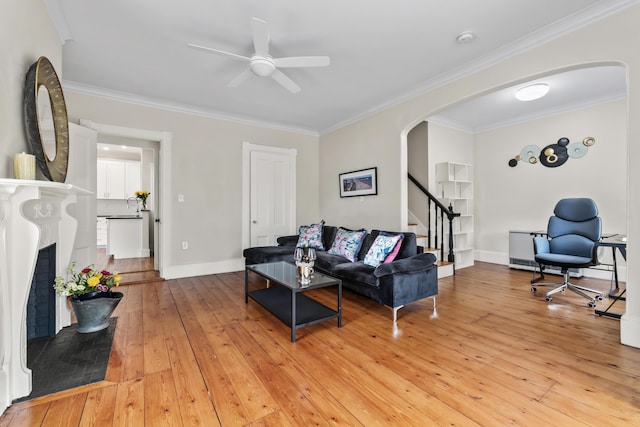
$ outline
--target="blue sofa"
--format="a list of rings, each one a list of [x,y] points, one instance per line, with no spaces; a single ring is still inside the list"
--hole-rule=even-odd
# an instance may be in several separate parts
[[[415,233],[405,232],[399,252],[394,261],[374,267],[366,264],[362,261],[376,238],[383,231],[373,230],[365,236],[355,263],[341,256],[332,254],[318,249],[314,269],[342,280],[343,287],[390,307],[393,311],[393,321],[397,321],[397,311],[406,304],[432,296],[435,308],[435,297],[438,292],[436,257],[429,253],[418,253]],[[279,237],[277,246],[271,246],[247,248],[243,253],[247,265],[281,261],[293,262],[293,253],[298,239],[298,235]],[[339,227],[324,225],[322,233],[323,244],[326,249],[330,249]]]

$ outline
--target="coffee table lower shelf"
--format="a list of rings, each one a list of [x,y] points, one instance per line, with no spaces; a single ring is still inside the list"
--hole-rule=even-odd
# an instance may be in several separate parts
[[[292,329],[292,342],[295,342],[295,331],[300,328],[335,318],[338,318],[340,328],[340,313],[300,293],[293,293],[289,290],[280,286],[274,286],[248,292],[248,296],[257,302],[275,316]],[[296,297],[295,306],[295,325],[292,324],[292,295]]]

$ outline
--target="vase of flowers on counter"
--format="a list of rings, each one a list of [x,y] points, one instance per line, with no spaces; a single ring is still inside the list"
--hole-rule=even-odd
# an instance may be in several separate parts
[[[73,262],[67,270],[67,279],[60,277],[56,277],[53,286],[58,295],[68,296],[78,323],[78,332],[86,333],[99,331],[108,328],[110,317],[124,295],[120,292],[113,292],[111,288],[118,287],[122,278],[117,272],[111,272],[104,270],[97,270],[94,265],[87,266],[77,273],[75,269],[77,263]]]
[[[142,209],[145,210],[147,209],[147,199],[151,193],[146,190],[140,190],[135,192],[135,194],[136,198],[140,200],[142,203]]]

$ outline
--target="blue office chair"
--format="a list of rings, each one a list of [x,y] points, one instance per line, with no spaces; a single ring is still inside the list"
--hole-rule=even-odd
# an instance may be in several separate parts
[[[567,198],[559,201],[556,205],[554,211],[554,216],[550,217],[546,236],[537,236],[533,238],[535,261],[540,265],[541,273],[545,266],[559,266],[564,279],[562,284],[532,284],[531,292],[536,292],[536,286],[556,286],[546,293],[546,301],[552,301],[553,294],[569,289],[589,300],[588,307],[595,307],[595,300],[602,300],[602,292],[573,284],[569,280],[569,269],[590,267],[598,264],[596,243],[601,239],[601,222],[595,202],[587,198]],[[585,291],[594,294],[594,296],[588,295]]]

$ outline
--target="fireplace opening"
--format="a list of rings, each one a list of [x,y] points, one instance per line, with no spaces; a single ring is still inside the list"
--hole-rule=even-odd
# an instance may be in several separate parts
[[[27,341],[42,337],[50,337],[55,336],[56,320],[56,308],[55,291],[53,287],[56,271],[56,243],[40,250],[38,254],[34,273],[27,304],[26,323],[27,337]]]

